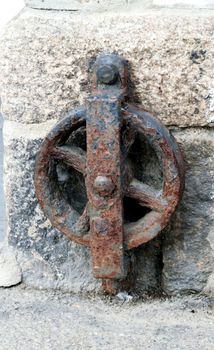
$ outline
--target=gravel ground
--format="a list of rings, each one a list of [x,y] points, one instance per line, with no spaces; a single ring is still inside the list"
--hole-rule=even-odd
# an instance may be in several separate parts
[[[96,296],[81,297],[57,292],[36,291],[28,289],[21,285],[20,286],[8,289],[0,289],[0,350],[23,350],[27,349],[34,350],[89,349],[106,350],[127,349],[131,350],[146,349],[171,350],[175,349],[214,350],[214,317],[212,301],[204,297],[186,297],[181,299],[159,300],[134,300],[126,302],[113,298],[107,298]]]

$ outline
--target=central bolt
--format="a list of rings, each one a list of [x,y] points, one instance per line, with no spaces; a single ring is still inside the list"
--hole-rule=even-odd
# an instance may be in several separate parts
[[[97,176],[95,180],[94,181],[94,188],[99,195],[110,195],[113,191],[115,187],[114,183],[112,181],[109,177],[103,176]]]
[[[104,65],[99,68],[98,69],[96,73],[98,81],[101,83],[105,84],[110,85],[116,82],[118,78],[119,72],[118,73],[118,68],[114,65],[112,64],[108,64],[110,65]]]

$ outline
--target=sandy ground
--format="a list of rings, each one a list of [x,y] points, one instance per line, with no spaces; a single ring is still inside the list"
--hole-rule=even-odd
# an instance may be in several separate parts
[[[212,301],[205,297],[186,297],[181,299],[159,300],[133,300],[129,303],[113,298],[95,297],[89,296],[82,297],[56,292],[34,291],[21,286],[8,289],[0,289],[0,350],[23,350],[28,349],[33,350],[98,349],[107,350],[126,349],[146,349],[171,350],[175,349],[214,350],[214,317]]]

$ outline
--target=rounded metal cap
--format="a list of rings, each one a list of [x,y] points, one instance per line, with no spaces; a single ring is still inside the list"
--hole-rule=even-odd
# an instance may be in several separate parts
[[[107,64],[109,65],[104,65],[99,68],[98,69],[96,73],[98,81],[101,83],[108,85],[114,84],[117,81],[119,73],[118,69],[115,65],[111,64]]]

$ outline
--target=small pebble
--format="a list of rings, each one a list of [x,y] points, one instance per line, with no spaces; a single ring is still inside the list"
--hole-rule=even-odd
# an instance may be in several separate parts
[[[119,292],[116,296],[118,299],[124,302],[129,302],[134,298],[126,292]]]

